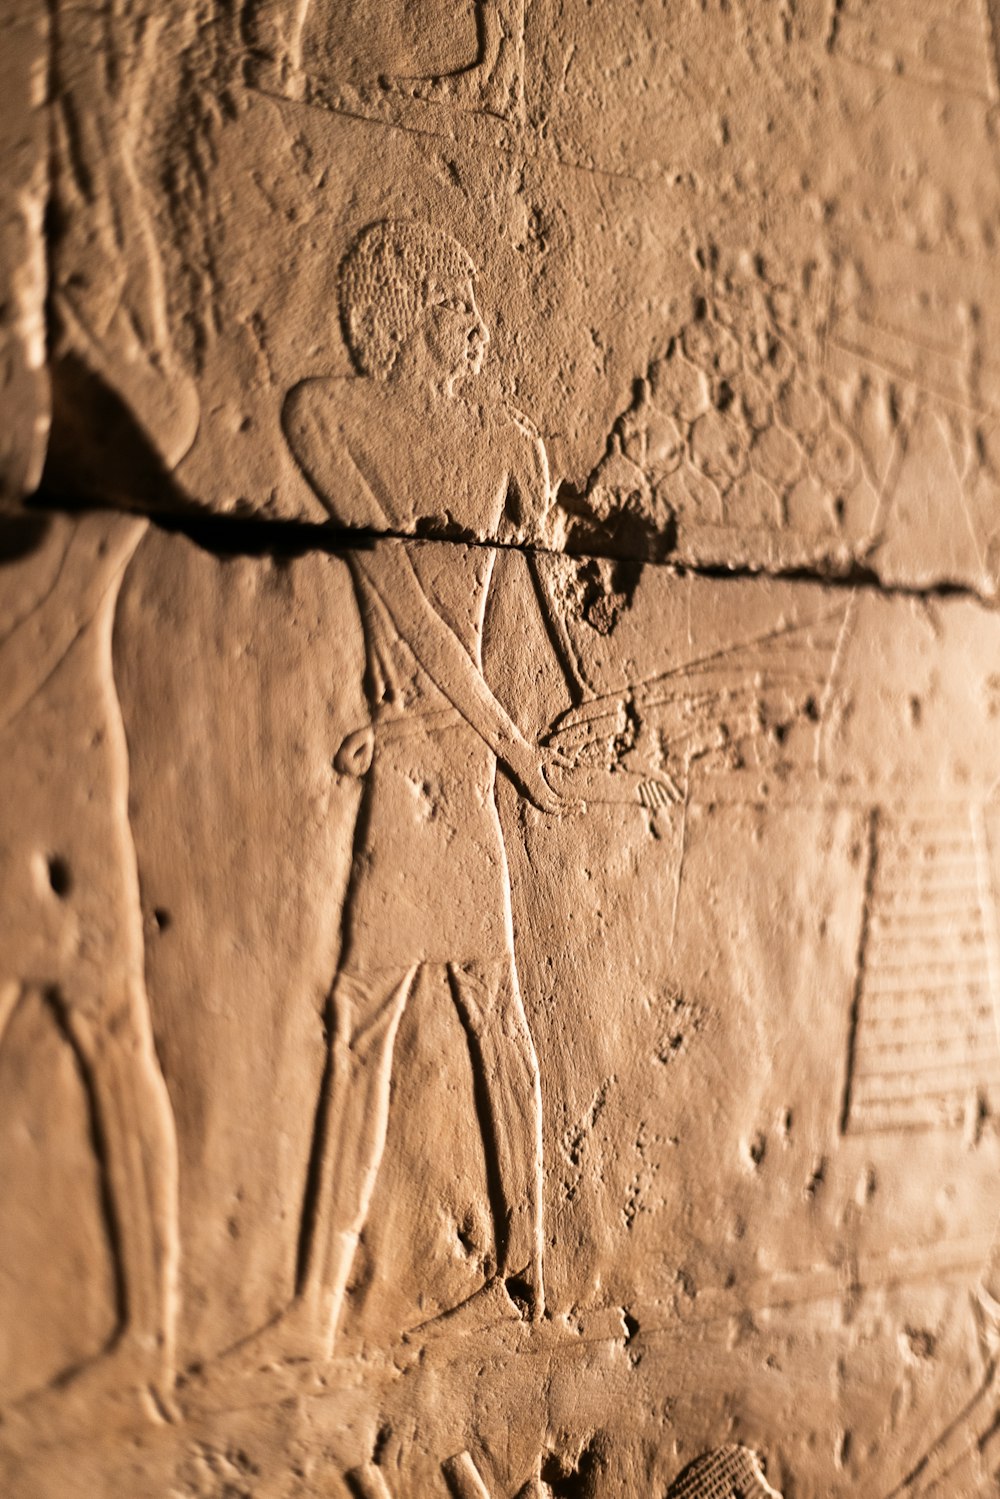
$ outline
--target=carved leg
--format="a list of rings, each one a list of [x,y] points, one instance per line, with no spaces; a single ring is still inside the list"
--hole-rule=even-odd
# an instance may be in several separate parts
[[[120,15],[111,34],[105,7],[61,6],[54,35],[57,86],[53,106],[55,157],[54,189],[60,227],[53,241],[50,295],[58,332],[54,349],[58,360],[70,355],[125,401],[147,435],[152,435],[168,469],[175,468],[194,442],[200,415],[196,386],[180,366],[171,339],[166,286],[156,221],[143,173],[141,137],[150,79],[156,77],[158,49],[165,19],[141,7],[131,25]],[[118,86],[109,89],[106,77],[109,55],[117,64]]]
[[[492,1499],[474,1459],[468,1451],[464,1451],[442,1462],[442,1471],[449,1489],[455,1499]]]
[[[398,1027],[417,973],[416,966],[408,970],[392,969],[367,977],[341,971],[329,999],[332,1021],[327,1067],[317,1113],[307,1201],[303,1214],[300,1271],[296,1292],[288,1308],[269,1324],[246,1337],[218,1357],[207,1370],[194,1370],[186,1378],[195,1408],[211,1408],[231,1398],[233,1379],[272,1382],[268,1399],[274,1397],[274,1379],[296,1388],[311,1364],[332,1359],[343,1301],[360,1234],[369,1208],[386,1140],[393,1052]]]
[[[177,1152],[171,1107],[154,1052],[142,988],[116,1009],[71,1007],[54,988],[44,993],[76,1054],[86,1088],[105,1191],[108,1224],[114,1248],[119,1296],[119,1327],[107,1349],[42,1389],[24,1395],[4,1413],[3,1422],[13,1452],[19,1441],[44,1426],[52,1440],[74,1440],[91,1431],[98,1419],[106,1429],[134,1424],[136,1405],[151,1419],[168,1420],[174,1417],[175,1333],[178,1249],[177,1224]],[[11,986],[0,992],[0,1035],[13,1010]]]
[[[393,1499],[392,1493],[380,1468],[370,1461],[352,1470],[347,1475],[348,1483],[352,1491],[361,1499]]]
[[[177,1208],[178,1169],[176,1139],[169,1097],[156,1059],[144,995],[136,993],[112,1014],[84,1016],[76,1006],[61,1005],[61,1018],[77,1051],[88,1086],[105,1177],[119,1268],[123,1323],[119,1341],[123,1357],[135,1368],[137,1382],[168,1394],[174,1377],[178,1259]]]
[[[386,1140],[393,1052],[397,1031],[418,969],[394,970],[370,978],[343,973],[338,976],[331,999],[335,1023],[326,1091],[320,1105],[313,1162],[313,1207],[304,1232],[305,1253],[294,1315],[295,1327],[307,1334],[306,1343],[312,1356],[331,1357],[344,1295],[358,1240],[367,1215]]]
[[[496,1219],[498,1268],[515,1300],[527,1291],[535,1320],[544,1312],[542,1265],[542,1154],[540,1077],[537,1058],[520,994],[515,967],[512,961],[492,965],[450,964],[448,972],[453,996],[468,1035],[490,1171]]]

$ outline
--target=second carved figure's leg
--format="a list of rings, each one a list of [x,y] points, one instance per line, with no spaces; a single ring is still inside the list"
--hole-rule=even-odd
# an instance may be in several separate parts
[[[178,1159],[172,1109],[155,1053],[144,993],[139,987],[117,1005],[89,1006],[57,1000],[60,1016],[77,1052],[90,1095],[94,1128],[100,1140],[110,1218],[119,1265],[122,1324],[107,1377],[118,1381],[122,1393],[145,1386],[167,1401],[174,1377],[179,1246],[177,1228]]]
[[[454,998],[466,1029],[475,1072],[494,1201],[498,1267],[513,1298],[529,1300],[533,1317],[539,1318],[544,1310],[542,1266],[542,1153],[540,1076],[537,1057],[523,1006],[513,959],[495,964],[449,964],[449,978]]]

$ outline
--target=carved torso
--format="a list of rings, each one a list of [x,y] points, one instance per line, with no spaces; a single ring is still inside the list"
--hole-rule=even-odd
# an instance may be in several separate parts
[[[418,961],[496,960],[510,950],[508,881],[501,831],[494,802],[495,756],[417,660],[362,570],[355,570],[366,635],[368,690],[375,728],[375,749],[358,824],[345,930],[344,962],[353,969],[404,967]],[[286,423],[292,448],[311,482],[339,521],[369,527],[380,514],[382,528],[408,537],[439,516],[437,527],[474,538],[497,533],[526,440],[520,427],[461,400],[421,401],[394,386],[367,380],[321,381],[301,386]],[[481,543],[458,548],[450,541],[412,541],[406,550],[425,596],[481,669],[482,621],[495,552]]]

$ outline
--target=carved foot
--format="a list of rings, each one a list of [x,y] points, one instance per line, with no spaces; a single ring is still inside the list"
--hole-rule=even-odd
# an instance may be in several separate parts
[[[185,1414],[227,1409],[252,1399],[277,1400],[321,1391],[349,1364],[348,1358],[334,1359],[329,1330],[329,1318],[318,1315],[308,1303],[296,1301],[271,1322],[202,1365],[187,1369],[178,1379],[178,1399]]]
[[[104,1432],[128,1429],[147,1422],[159,1424],[176,1422],[181,1414],[175,1399],[173,1373],[166,1368],[162,1357],[135,1338],[124,1338],[100,1356],[58,1377],[49,1385],[21,1396],[0,1411],[0,1443],[15,1450],[22,1441],[47,1445],[69,1444],[89,1436],[96,1428]]]
[[[521,1341],[530,1337],[533,1341],[545,1332],[546,1325],[542,1322],[537,1299],[524,1276],[496,1276],[461,1303],[405,1331],[402,1341],[417,1357],[425,1349],[442,1346],[453,1340],[460,1341],[470,1334],[500,1334],[503,1339]]]
[[[941,1499],[955,1491],[953,1487],[955,1471],[970,1460],[984,1460],[988,1450],[995,1449],[1000,1428],[1000,1304],[981,1286],[973,1296],[972,1307],[977,1336],[985,1365],[982,1383],[967,1404],[939,1434],[900,1485],[893,1490],[887,1499]]]

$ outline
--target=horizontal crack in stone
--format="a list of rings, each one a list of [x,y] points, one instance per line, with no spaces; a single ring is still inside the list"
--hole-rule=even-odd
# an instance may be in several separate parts
[[[966,598],[994,611],[998,601],[964,583],[944,577],[924,584],[885,580],[870,563],[855,562],[826,572],[819,567],[707,563],[676,559],[623,558],[619,553],[593,549],[556,549],[535,543],[486,539],[472,535],[418,534],[402,531],[347,528],[328,523],[184,512],[136,511],[163,532],[183,535],[203,550],[219,556],[303,556],[313,552],[334,555],[370,548],[384,541],[445,544],[501,550],[541,556],[568,556],[585,560],[629,561],[684,577],[689,575],[726,581],[753,579],[820,585],[832,588],[874,591],[889,597],[920,599]],[[26,505],[28,514],[82,514],[106,507],[65,503],[40,490]]]

